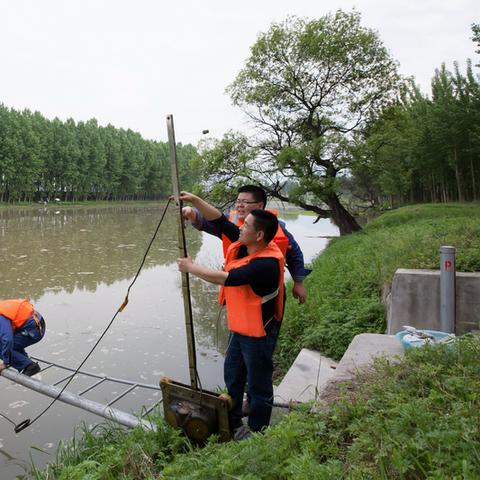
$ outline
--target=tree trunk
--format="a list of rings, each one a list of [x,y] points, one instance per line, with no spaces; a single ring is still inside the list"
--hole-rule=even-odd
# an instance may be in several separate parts
[[[431,202],[433,203],[437,201],[436,191],[436,187],[434,175],[432,173],[431,178]]]
[[[330,194],[325,198],[325,202],[326,202],[331,211],[331,216],[332,220],[339,229],[340,235],[344,235],[353,233],[362,229],[353,216],[344,208],[336,194]]]
[[[476,187],[475,176],[475,172],[472,159],[471,157],[470,166],[471,170],[472,188],[472,198],[473,200],[477,200]]]
[[[462,188],[460,180],[460,175],[458,165],[457,150],[455,147],[454,152],[455,172],[457,187],[458,194],[458,198],[459,202],[464,200]]]

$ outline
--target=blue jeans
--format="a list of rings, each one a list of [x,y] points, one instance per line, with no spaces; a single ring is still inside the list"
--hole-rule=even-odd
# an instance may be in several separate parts
[[[39,318],[41,321],[42,327],[41,331],[33,319],[29,320],[20,327],[15,333],[13,337],[13,348],[11,358],[11,366],[20,371],[21,371],[32,362],[25,351],[25,348],[40,341],[43,337],[45,333],[45,324],[40,314],[39,313]]]
[[[233,408],[231,412],[232,427],[236,428],[242,424],[242,405],[246,385],[248,384],[249,409],[248,424],[252,431],[259,431],[269,425],[273,402],[273,385],[272,381],[273,369],[273,354],[277,340],[280,326],[280,322],[273,319],[267,327],[267,335],[263,337],[250,337],[231,332],[229,336],[229,344],[224,363],[224,377],[228,392],[233,401]]]

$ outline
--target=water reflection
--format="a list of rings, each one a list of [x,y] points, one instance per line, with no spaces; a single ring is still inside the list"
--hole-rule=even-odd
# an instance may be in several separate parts
[[[101,282],[109,286],[116,281],[132,277],[136,271],[161,215],[163,205],[146,206],[123,206],[96,208],[50,208],[38,210],[0,210],[0,259],[2,266],[0,274],[1,294],[3,298],[26,296],[35,300],[48,291],[64,291],[70,293],[76,288],[93,292]],[[176,219],[173,213],[164,217],[159,235],[151,250],[145,268],[173,263],[178,255]],[[201,236],[190,228],[188,242],[190,251],[194,256],[201,244]]]

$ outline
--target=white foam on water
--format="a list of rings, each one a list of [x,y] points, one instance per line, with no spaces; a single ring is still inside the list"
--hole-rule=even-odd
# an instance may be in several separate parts
[[[13,409],[20,408],[25,406],[29,404],[29,402],[23,400],[20,400],[13,402],[9,404],[9,407]]]

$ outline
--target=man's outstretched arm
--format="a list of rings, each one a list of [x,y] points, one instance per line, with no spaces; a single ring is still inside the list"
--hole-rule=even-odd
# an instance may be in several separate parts
[[[307,296],[307,291],[304,285],[303,280],[311,271],[305,268],[303,254],[298,244],[291,233],[287,230],[284,222],[279,222],[281,227],[288,239],[289,243],[285,258],[286,260],[286,265],[292,277],[293,281],[292,296],[302,304],[305,303]]]
[[[196,229],[217,237],[220,238],[222,237],[222,232],[211,222],[206,220],[199,211],[196,207],[187,206],[182,208],[183,218],[190,221],[192,226]]]
[[[205,220],[210,221],[215,220],[221,217],[222,212],[215,207],[214,207],[204,200],[197,196],[193,194],[188,192],[182,191],[179,197],[181,201],[190,203],[201,213]],[[186,212],[184,209],[184,216],[192,220],[193,216],[193,212],[187,209]]]
[[[177,259],[178,269],[183,273],[190,273],[195,276],[199,278],[208,282],[220,285],[224,285],[229,273],[222,270],[213,269],[197,264],[192,261],[191,257]]]

